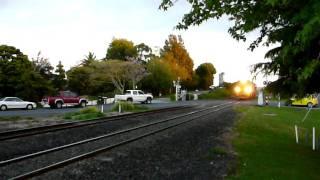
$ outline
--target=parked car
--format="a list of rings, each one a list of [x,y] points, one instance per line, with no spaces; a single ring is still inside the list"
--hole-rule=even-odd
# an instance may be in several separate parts
[[[0,99],[0,110],[3,111],[4,111],[8,109],[26,109],[31,110],[36,108],[37,107],[36,103],[27,101],[23,101],[23,100],[17,97],[5,97]]]
[[[124,95],[115,95],[115,102],[120,101],[138,102],[145,103],[151,103],[153,99],[153,96],[150,94],[145,94],[143,91],[139,90],[127,90]]]
[[[318,101],[317,96],[313,94],[314,95],[308,95],[302,98],[299,98],[295,96],[291,98],[287,104],[288,105],[302,106],[306,106],[312,108],[310,107],[316,106],[318,105]]]
[[[63,105],[68,105],[85,107],[86,106],[88,102],[87,99],[84,98],[79,96],[75,93],[70,91],[60,91],[58,95],[54,96],[48,96],[43,98],[41,102],[41,103],[43,106],[48,105],[52,108],[59,108],[59,109],[63,107]]]

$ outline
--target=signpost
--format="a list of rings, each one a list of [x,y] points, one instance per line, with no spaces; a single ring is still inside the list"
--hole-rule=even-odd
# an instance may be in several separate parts
[[[178,100],[178,95],[179,97],[178,92],[179,94],[181,87],[180,82],[180,78],[179,76],[177,81],[173,81],[173,85],[175,88],[175,98],[177,102]]]

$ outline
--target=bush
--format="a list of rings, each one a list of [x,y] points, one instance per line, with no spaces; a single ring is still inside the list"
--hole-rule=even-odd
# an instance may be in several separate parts
[[[78,112],[67,113],[64,115],[64,119],[81,120],[86,120],[93,119],[106,116],[105,115],[105,114],[99,111],[97,107],[89,107],[82,109]]]
[[[119,105],[121,105],[121,111],[124,112],[134,112],[148,110],[149,108],[145,106],[137,105],[132,104],[134,103],[123,101],[122,101],[115,103],[115,104],[111,109],[111,111],[117,111],[115,112],[119,111]]]
[[[170,97],[170,101],[176,101],[176,99],[175,94],[171,94]]]
[[[224,88],[220,88],[216,89],[208,93],[199,95],[199,99],[222,99],[229,98],[231,97],[231,93],[230,90],[228,90]]]

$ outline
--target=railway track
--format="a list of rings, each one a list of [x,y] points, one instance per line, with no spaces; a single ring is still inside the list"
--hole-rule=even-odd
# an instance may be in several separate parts
[[[198,110],[168,118],[154,122],[140,125],[126,129],[120,130],[96,137],[65,145],[30,154],[0,162],[0,177],[3,177],[13,179],[24,179],[34,177],[67,165],[96,155],[103,152],[106,152],[113,149],[155,134],[187,123],[198,119],[199,118],[221,110],[232,106],[235,103],[226,103]]]
[[[174,107],[158,109],[144,112],[140,112],[136,113],[120,115],[118,116],[114,116],[99,118],[91,120],[78,122],[71,122],[61,123],[53,125],[42,126],[30,128],[21,129],[8,131],[0,132],[0,141],[8,140],[13,139],[35,135],[52,132],[81,127],[98,124],[114,121],[121,120],[127,118],[132,118],[140,116],[143,116],[156,113],[160,113],[165,112],[177,110],[191,108],[191,106],[180,106],[178,107]]]

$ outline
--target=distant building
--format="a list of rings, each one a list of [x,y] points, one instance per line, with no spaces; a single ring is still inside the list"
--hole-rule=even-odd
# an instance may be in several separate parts
[[[226,73],[223,72],[219,74],[219,87],[222,87],[224,83],[224,74]]]

